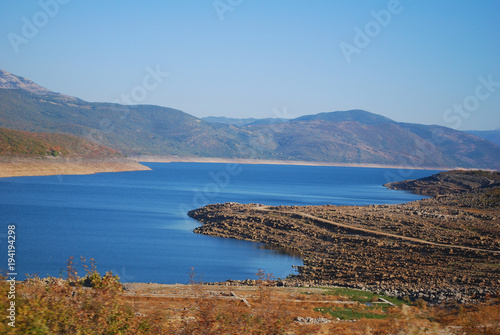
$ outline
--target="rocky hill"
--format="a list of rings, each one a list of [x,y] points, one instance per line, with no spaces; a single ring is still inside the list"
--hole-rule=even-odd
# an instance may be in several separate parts
[[[0,127],[36,132],[64,133],[74,135],[114,149],[128,155],[157,155],[187,157],[204,157],[288,160],[345,164],[369,164],[450,169],[455,167],[500,169],[500,146],[470,134],[443,127],[401,123],[366,111],[356,110],[307,115],[293,120],[278,119],[244,120],[224,119],[220,122],[209,122],[175,109],[149,105],[123,105],[108,103],[92,103],[49,91],[24,78],[2,71],[0,77]]]
[[[424,178],[416,180],[409,180],[390,183],[383,185],[391,189],[408,191],[419,194],[433,196],[447,194],[468,192],[474,190],[492,188],[500,186],[500,172],[486,171],[447,171]]]
[[[10,73],[1,69],[0,70],[0,89],[22,89],[34,93],[42,95],[49,95],[56,94],[45,88],[38,85],[32,81],[23,77],[17,76]]]

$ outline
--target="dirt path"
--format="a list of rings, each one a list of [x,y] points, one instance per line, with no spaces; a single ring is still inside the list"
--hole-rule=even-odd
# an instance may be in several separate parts
[[[468,250],[500,254],[500,251],[494,250],[483,249],[458,245],[446,244],[431,242],[426,240],[383,232],[354,226],[333,221],[314,216],[303,212],[283,211],[276,211],[269,209],[269,206],[263,206],[259,207],[255,207],[255,210],[258,210],[280,214],[288,214],[297,215],[317,221],[333,225],[355,231],[376,235],[386,237],[390,237],[413,242],[418,243],[449,248],[457,248],[461,249]]]

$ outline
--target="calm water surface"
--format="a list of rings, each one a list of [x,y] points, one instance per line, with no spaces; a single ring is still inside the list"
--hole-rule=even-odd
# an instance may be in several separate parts
[[[124,282],[188,283],[188,274],[193,267],[200,280],[207,281],[254,278],[258,268],[282,278],[295,271],[291,265],[303,265],[300,259],[257,243],[198,235],[191,232],[199,224],[186,216],[187,211],[210,203],[234,202],[276,205],[321,205],[326,204],[347,205],[386,204],[402,203],[422,198],[406,192],[388,190],[381,185],[388,181],[420,178],[438,172],[429,170],[403,171],[388,169],[299,166],[186,163],[145,163],[152,171],[106,173],[94,175],[0,178],[0,244],[6,255],[7,225],[16,224],[16,256],[18,279],[22,280],[25,274],[63,276],[68,256],[94,258],[101,273],[110,270],[119,275]],[[7,257],[0,268],[6,269]]]

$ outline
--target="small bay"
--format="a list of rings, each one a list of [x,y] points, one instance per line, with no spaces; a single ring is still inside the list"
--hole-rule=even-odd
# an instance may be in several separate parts
[[[386,189],[382,184],[392,181],[425,177],[438,172],[431,170],[410,170],[316,166],[231,164],[213,163],[143,163],[153,170],[144,171],[83,175],[0,178],[0,244],[6,246],[7,225],[16,224],[16,265],[19,280],[26,274],[59,276],[64,274],[68,257],[73,256],[77,259],[81,256],[96,259],[99,272],[111,270],[126,282],[187,283],[192,267],[201,281],[221,281],[229,279],[255,279],[255,273],[260,269],[282,278],[295,272],[291,265],[302,265],[302,259],[257,243],[199,235],[191,231],[200,224],[186,215],[187,211],[211,203],[235,202],[274,205],[348,205],[395,204],[421,199],[418,195]],[[6,268],[6,261],[0,269]]]

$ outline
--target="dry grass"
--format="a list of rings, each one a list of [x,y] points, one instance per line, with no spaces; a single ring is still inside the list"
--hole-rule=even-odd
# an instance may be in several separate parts
[[[286,288],[269,286],[271,278],[260,272],[261,278],[256,286],[222,286],[193,283],[189,285],[127,284],[125,292],[117,277],[109,273],[102,276],[98,274],[93,262],[87,267],[85,277],[79,277],[70,258],[67,278],[33,278],[17,284],[16,307],[16,329],[8,326],[8,319],[4,318],[0,324],[0,334],[499,334],[500,324],[500,311],[498,299],[479,305],[465,307],[456,305],[436,307],[429,307],[422,301],[408,305],[401,302],[398,306],[377,305],[377,307],[359,301],[359,292],[321,288]],[[339,321],[329,310],[347,313],[363,313],[370,318],[361,318],[357,321],[345,320]],[[8,304],[7,293],[9,289],[8,283],[2,279],[0,286],[0,309],[6,311]],[[320,324],[301,324],[295,321],[296,317],[326,318],[331,322]]]

